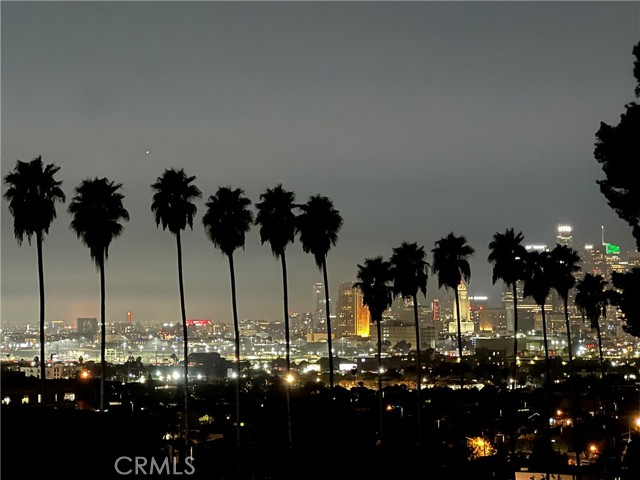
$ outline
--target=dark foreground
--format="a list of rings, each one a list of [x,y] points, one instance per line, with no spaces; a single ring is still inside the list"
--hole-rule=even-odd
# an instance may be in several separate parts
[[[288,450],[285,403],[281,388],[244,390],[241,402],[243,419],[241,449],[237,450],[232,388],[220,387],[196,390],[191,405],[191,460],[185,464],[184,441],[178,434],[181,425],[179,399],[145,396],[144,410],[125,402],[105,413],[78,409],[78,405],[40,406],[36,405],[2,405],[2,479],[39,478],[79,480],[137,478],[164,479],[170,478],[283,480],[294,479],[369,479],[434,478],[512,479],[522,470],[521,480],[541,479],[534,472],[565,474],[567,479],[640,479],[640,429],[630,428],[631,413],[639,412],[636,388],[599,388],[594,384],[579,385],[581,410],[573,409],[561,384],[550,397],[549,408],[572,418],[571,426],[544,429],[545,401],[541,390],[513,392],[495,387],[463,393],[448,388],[423,390],[421,441],[418,436],[415,392],[397,387],[386,387],[384,399],[384,445],[379,444],[377,392],[364,388],[338,389],[332,400],[325,388],[301,387],[292,391],[293,451]],[[577,471],[571,451],[588,452],[594,445],[599,450]],[[467,443],[470,437],[486,439],[490,451],[472,451]],[[518,428],[517,450],[514,457],[509,433]],[[596,397],[609,399],[601,402]]]

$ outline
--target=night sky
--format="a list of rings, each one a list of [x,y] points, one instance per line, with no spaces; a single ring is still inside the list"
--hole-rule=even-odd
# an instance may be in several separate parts
[[[602,224],[608,241],[633,249],[629,228],[609,209],[595,182],[603,175],[593,156],[594,135],[601,121],[616,124],[626,102],[633,101],[632,48],[640,36],[640,7],[637,2],[499,3],[267,3],[74,2],[66,3],[2,2],[2,177],[15,166],[15,159],[29,160],[38,155],[59,166],[68,202],[61,207],[44,246],[48,320],[99,315],[99,280],[88,251],[70,230],[66,209],[74,188],[84,177],[106,176],[122,184],[131,220],[112,245],[107,266],[107,318],[124,322],[129,309],[135,321],[179,321],[175,238],[156,226],[150,209],[151,185],[166,167],[184,167],[207,197],[223,184],[243,188],[254,202],[265,189],[280,182],[302,202],[317,192],[331,197],[345,219],[339,240],[328,261],[332,298],[340,282],[355,280],[356,265],[369,256],[388,255],[403,241],[417,241],[431,251],[434,241],[452,231],[465,235],[476,251],[472,264],[471,294],[488,294],[498,304],[500,290],[491,286],[487,245],[493,233],[511,226],[524,232],[527,243],[553,243],[558,222],[574,225],[576,243],[599,242]],[[184,234],[187,317],[231,320],[227,259],[206,239],[202,225],[203,199],[192,231]],[[254,229],[236,258],[240,318],[281,319],[281,268]],[[16,244],[6,201],[2,205],[2,321],[38,322],[36,247]],[[288,248],[291,310],[308,311],[312,306],[311,284],[322,279],[313,260],[297,243]],[[430,279],[430,296],[438,286]]]

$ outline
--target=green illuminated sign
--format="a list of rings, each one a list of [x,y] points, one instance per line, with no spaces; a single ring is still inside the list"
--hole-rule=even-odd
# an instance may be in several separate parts
[[[606,253],[606,254],[611,255],[619,255],[620,253],[620,247],[617,245],[612,244],[608,243],[605,243]]]

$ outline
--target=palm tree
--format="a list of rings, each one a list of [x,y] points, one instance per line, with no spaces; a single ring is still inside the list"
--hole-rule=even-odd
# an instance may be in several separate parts
[[[569,291],[575,286],[576,282],[574,274],[580,270],[579,263],[581,258],[575,250],[565,245],[557,245],[550,253],[552,264],[551,285],[559,294],[563,301],[565,319],[567,334],[567,338],[569,353],[569,363],[570,379],[573,375],[573,354],[571,338],[571,333],[568,309],[568,301]]]
[[[390,261],[392,266],[393,284],[393,293],[395,297],[399,295],[406,299],[412,299],[415,326],[417,361],[417,409],[418,443],[422,445],[421,406],[421,378],[422,372],[420,330],[417,295],[419,291],[426,296],[429,265],[426,260],[426,254],[423,246],[418,247],[417,243],[408,243],[404,242],[398,247],[394,248]]]
[[[514,308],[514,357],[513,388],[516,389],[517,377],[517,359],[518,345],[517,341],[518,327],[518,307],[517,282],[523,280],[525,276],[525,262],[526,250],[522,243],[524,239],[522,232],[517,233],[511,228],[502,233],[495,233],[492,240],[489,244],[490,253],[488,257],[488,261],[493,264],[492,281],[494,285],[498,280],[502,280],[506,285],[512,289]]]
[[[371,322],[376,324],[377,336],[378,378],[379,427],[379,444],[384,445],[383,414],[382,381],[382,345],[381,324],[383,312],[392,305],[393,291],[392,283],[393,279],[391,263],[379,256],[374,258],[367,258],[363,265],[358,264],[358,268],[357,277],[359,281],[354,284],[354,288],[358,288],[362,291],[363,297],[363,304],[369,308]]]
[[[73,217],[71,227],[83,244],[89,248],[90,256],[99,272],[101,305],[100,309],[101,349],[100,411],[105,411],[105,387],[106,371],[105,350],[106,320],[105,263],[108,258],[108,250],[111,242],[122,234],[123,228],[121,221],[129,221],[129,215],[122,202],[124,197],[119,191],[123,185],[112,182],[106,178],[84,179],[75,190],[75,195],[69,206],[68,211]]]
[[[156,226],[162,225],[163,230],[167,229],[176,236],[180,303],[183,329],[184,373],[184,411],[185,443],[188,450],[189,446],[188,389],[188,343],[187,320],[184,290],[182,259],[181,233],[188,226],[193,229],[193,219],[198,209],[193,201],[201,197],[201,191],[192,183],[197,177],[185,175],[184,169],[173,169],[166,169],[151,187],[154,192],[151,209],[155,216]]]
[[[291,459],[293,452],[290,383],[290,337],[288,291],[286,256],[286,248],[288,244],[293,242],[295,238],[296,218],[293,212],[295,197],[294,193],[283,189],[283,185],[279,184],[272,189],[268,189],[260,196],[261,202],[256,204],[258,211],[255,222],[260,227],[259,231],[262,245],[266,242],[270,244],[273,255],[281,261],[283,289],[283,309],[285,330],[286,372],[285,388],[288,438],[288,452]]]
[[[54,176],[61,168],[53,164],[43,165],[41,155],[28,162],[17,161],[14,170],[5,176],[4,183],[9,186],[3,197],[9,202],[9,210],[14,219],[14,234],[19,246],[23,242],[25,235],[30,245],[32,236],[36,235],[36,242],[40,301],[39,305],[40,333],[40,372],[42,403],[46,404],[45,373],[46,364],[45,353],[45,299],[44,276],[42,244],[44,235],[49,233],[50,225],[56,217],[55,202],[65,202],[65,195],[60,187],[63,181],[54,180]]]
[[[548,397],[550,384],[550,368],[546,319],[545,307],[551,288],[551,275],[553,271],[553,262],[550,257],[550,253],[546,251],[533,251],[527,253],[526,260],[526,277],[524,283],[524,289],[523,293],[525,297],[532,297],[541,310],[543,333],[543,338],[545,357],[545,386],[544,384],[545,412],[544,427],[547,437],[547,442],[550,447],[549,417],[550,418]]]
[[[599,321],[605,314],[609,296],[606,290],[607,283],[601,275],[594,275],[587,273],[582,280],[577,283],[576,290],[575,303],[584,318],[586,317],[590,322],[591,328],[596,330],[597,334],[599,350],[599,357],[601,370],[601,374],[604,375],[604,365],[600,325]]]
[[[568,310],[568,301],[569,291],[575,286],[576,282],[574,274],[580,270],[579,263],[581,258],[575,250],[565,245],[558,244],[550,253],[551,267],[551,287],[556,291],[563,301],[565,321],[567,333],[567,339],[569,354],[569,374],[570,390],[574,408],[578,409],[579,398],[576,394],[573,378],[573,353],[571,337],[571,329]],[[578,444],[574,441],[574,448],[576,451],[577,466],[580,467],[580,454],[575,446]]]
[[[461,325],[461,319],[458,287],[462,281],[469,282],[471,273],[468,259],[474,253],[474,249],[468,245],[465,236],[457,236],[450,232],[447,236],[435,242],[435,246],[432,250],[433,255],[432,272],[437,275],[439,288],[444,287],[453,289],[455,293],[455,297],[457,318],[457,336],[460,361],[462,363],[463,355]],[[464,384],[464,373],[462,368],[460,368],[460,387],[463,388]]]
[[[552,260],[548,251],[533,251],[527,253],[526,262],[526,277],[524,283],[524,289],[523,293],[524,297],[532,297],[541,310],[543,333],[543,338],[545,353],[546,375],[546,383],[549,384],[549,361],[547,335],[545,306],[551,289],[551,274],[553,270]]]
[[[296,229],[299,233],[304,252],[313,254],[317,267],[322,269],[325,294],[328,354],[329,362],[329,383],[330,391],[333,392],[334,384],[334,368],[332,346],[332,331],[330,315],[330,307],[328,278],[326,260],[329,250],[336,244],[339,231],[343,223],[340,212],[334,208],[333,203],[327,196],[316,195],[310,197],[307,203],[298,207],[302,211],[296,218]]]
[[[286,247],[295,240],[295,214],[293,213],[295,197],[294,193],[283,189],[281,183],[272,189],[268,188],[260,197],[262,201],[256,205],[258,211],[255,222],[260,227],[259,231],[262,244],[269,242],[273,255],[281,260],[283,288],[284,319],[285,329],[286,367],[288,375],[290,368],[290,340],[287,271],[286,260]]]
[[[206,204],[207,210],[203,218],[203,222],[206,234],[210,241],[228,257],[230,273],[234,329],[236,374],[237,378],[236,387],[236,447],[240,448],[241,433],[240,428],[240,333],[236,297],[236,286],[233,254],[239,247],[244,249],[246,233],[250,230],[253,220],[253,214],[249,207],[252,201],[244,196],[244,191],[238,188],[234,189],[230,187],[220,187],[215,194],[210,196]]]

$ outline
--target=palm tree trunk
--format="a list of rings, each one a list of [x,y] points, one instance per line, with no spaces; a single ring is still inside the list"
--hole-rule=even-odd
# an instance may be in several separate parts
[[[420,330],[420,325],[417,302],[417,295],[413,295],[413,305],[416,335],[417,369],[417,413],[418,443],[421,452],[422,442],[421,406],[421,382],[422,368],[421,353]]]
[[[43,406],[46,405],[46,369],[45,348],[46,337],[45,336],[45,293],[44,282],[43,259],[42,244],[43,240],[41,231],[36,231],[37,255],[39,284],[40,310],[39,312],[40,316],[40,367],[41,391],[41,401]]]
[[[240,384],[241,380],[240,371],[240,332],[237,308],[235,271],[233,258],[233,254],[229,254],[228,257],[229,263],[231,284],[232,304],[234,327],[235,355],[236,376],[237,378],[235,391],[236,401],[236,446],[239,456],[239,451],[241,444],[241,428],[240,405]]]
[[[189,455],[189,420],[188,397],[188,340],[187,321],[185,301],[183,275],[182,259],[181,236],[179,231],[176,233],[178,268],[180,301],[183,331],[183,344],[184,366],[184,381],[183,385],[184,389],[184,417],[185,439],[185,444],[186,448],[185,452],[185,456]]]
[[[568,296],[563,298],[565,319],[567,332],[567,338],[569,353],[569,369],[570,381],[573,377],[573,354],[571,338],[571,331],[568,310]]]
[[[105,410],[105,395],[106,373],[106,298],[105,277],[104,254],[102,254],[99,263],[100,283],[101,303],[100,307],[101,329],[101,342],[100,346],[101,356],[101,368],[100,391],[100,409],[103,413]]]
[[[326,258],[324,258],[322,264],[323,277],[325,293],[325,304],[327,331],[328,356],[329,362],[329,385],[331,394],[333,397],[334,381],[334,367],[332,341],[332,331],[330,315],[330,303],[329,292],[328,277],[326,263]]]
[[[541,307],[542,322],[543,330],[543,339],[545,358],[545,391],[548,391],[549,386],[550,382],[550,366],[548,348],[547,330],[546,319],[544,304],[542,304]],[[548,418],[547,421],[548,424]]]
[[[290,335],[289,314],[288,291],[287,269],[285,251],[283,250],[280,256],[281,260],[283,285],[283,295],[285,334],[286,354],[286,371],[285,388],[287,415],[288,448],[290,457],[291,457],[293,448],[292,431],[291,406],[291,398],[290,391],[291,385],[289,381],[290,369],[291,369],[290,360]]]
[[[287,375],[290,371],[290,338],[289,315],[288,295],[287,272],[286,260],[285,251],[283,250],[280,256],[281,260],[282,271],[283,291],[284,322],[285,328],[285,337],[286,359],[286,365]]]
[[[514,355],[513,378],[513,386],[512,388],[514,397],[513,400],[513,417],[516,418],[518,409],[518,399],[516,398],[517,380],[518,366],[517,362],[518,358],[518,342],[517,338],[518,330],[518,321],[517,298],[517,282],[513,282],[512,286],[514,303]],[[517,426],[514,420],[511,425],[513,429],[511,437],[511,456],[512,462],[515,458],[517,445]]]
[[[455,296],[457,319],[457,336],[459,355],[460,382],[460,388],[462,393],[464,386],[464,372],[462,367],[463,353],[462,341],[461,328],[461,317],[460,312],[459,297],[458,286],[456,286],[455,291]]]
[[[545,410],[544,425],[544,429],[546,436],[547,444],[549,448],[551,447],[549,423],[550,421],[549,396],[550,386],[550,366],[547,335],[547,330],[545,310],[545,305],[544,302],[541,306],[541,310],[543,330],[543,339],[545,355],[545,373],[544,396],[544,406]],[[545,478],[549,478],[549,470],[547,467],[547,472]]]
[[[567,333],[567,338],[569,353],[569,378],[570,392],[574,408],[577,416],[578,408],[578,398],[576,394],[573,376],[573,354],[571,338],[571,331],[568,310],[568,295],[563,298],[564,311]],[[576,456],[576,465],[579,469],[581,465],[580,454],[575,447],[577,443],[576,438],[573,439],[574,449]]]
[[[379,441],[380,445],[384,445],[383,405],[382,375],[382,346],[381,323],[381,319],[373,320],[376,324],[377,332],[377,340],[378,338],[377,346],[378,368],[378,389],[379,423]]]
[[[599,352],[599,356],[601,372],[601,378],[604,379],[604,363],[602,345],[601,330],[600,332],[599,317],[595,322],[598,341]]]
[[[515,281],[512,286],[513,290],[514,308],[514,360],[513,381],[513,390],[517,389],[517,374],[518,370],[517,366],[518,352],[518,342],[517,338],[518,330],[518,325],[517,288],[517,284]]]

